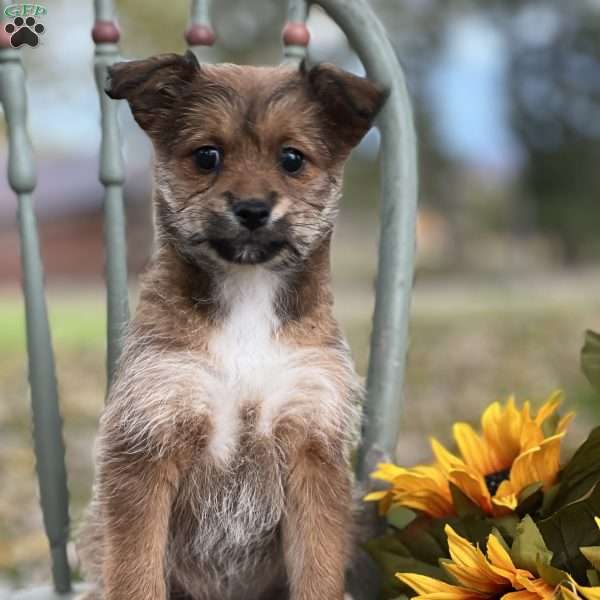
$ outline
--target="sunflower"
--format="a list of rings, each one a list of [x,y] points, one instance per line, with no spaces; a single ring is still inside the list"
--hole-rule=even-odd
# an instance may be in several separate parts
[[[558,420],[555,414],[561,400],[561,392],[555,392],[545,402],[533,418],[529,401],[521,409],[517,408],[513,396],[503,406],[497,401],[486,408],[481,419],[481,433],[477,433],[468,423],[455,423],[453,433],[460,455],[451,454],[437,439],[431,438],[431,445],[436,460],[435,464],[406,468],[381,463],[371,477],[392,483],[391,489],[370,493],[364,500],[380,502],[380,510],[384,515],[392,505],[401,505],[421,511],[434,517],[453,515],[454,511],[450,482],[487,514],[496,516],[509,513],[517,507],[519,494],[531,484],[541,483],[546,490],[555,482],[560,466],[560,445],[573,412]]]
[[[448,481],[443,472],[435,465],[424,465],[411,468],[404,468],[391,464],[382,463],[378,465],[378,470],[372,473],[371,477],[393,483],[389,490],[373,492],[364,497],[368,501],[379,501],[379,513],[385,515],[392,506],[397,505],[409,507],[431,515],[435,517],[441,517],[455,513],[454,512]]]
[[[450,584],[424,575],[409,573],[397,573],[396,577],[415,591],[419,600],[484,600],[500,598],[504,600],[552,600],[555,595],[555,588],[551,586],[527,570],[516,567],[502,539],[495,534],[490,534],[487,543],[487,556],[479,549],[456,533],[449,524],[444,528],[447,536],[451,560],[442,561],[442,567],[459,585]]]

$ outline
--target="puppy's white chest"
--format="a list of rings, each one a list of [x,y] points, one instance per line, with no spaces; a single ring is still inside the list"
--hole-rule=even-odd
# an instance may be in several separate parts
[[[226,464],[238,446],[241,430],[242,412],[250,407],[256,411],[255,435],[271,437],[278,423],[286,419],[293,419],[308,426],[318,417],[320,426],[339,421],[339,413],[343,403],[339,376],[325,352],[319,347],[294,347],[281,340],[278,334],[280,326],[276,305],[280,282],[278,276],[262,269],[257,268],[238,273],[225,282],[222,294],[228,310],[222,323],[210,341],[208,349],[214,366],[208,399],[213,425],[213,433],[209,445],[210,453],[218,461]]]
[[[282,364],[289,351],[275,338],[279,322],[275,309],[275,301],[279,283],[276,275],[259,268],[253,268],[235,273],[225,280],[221,293],[221,299],[227,310],[223,321],[210,341],[209,350],[219,384],[213,387],[213,392],[210,402],[213,424],[213,436],[209,446],[213,457],[220,462],[227,462],[237,447],[241,424],[241,412],[244,407],[255,406],[258,412],[257,427],[265,433],[270,431],[272,418],[277,409],[273,403],[281,403],[289,394],[283,389],[274,397],[272,383],[277,374],[281,375]]]
[[[254,269],[249,272],[238,273],[225,282],[222,293],[228,309],[225,319],[210,344],[209,348],[221,376],[234,395],[243,395],[252,391],[259,393],[266,375],[287,352],[283,344],[278,341],[276,336],[279,320],[274,306],[279,283],[275,275],[265,270]]]

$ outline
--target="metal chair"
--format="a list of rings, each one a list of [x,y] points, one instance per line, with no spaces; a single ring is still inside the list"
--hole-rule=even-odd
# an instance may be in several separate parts
[[[315,0],[342,29],[365,66],[368,76],[390,90],[390,95],[376,122],[381,134],[381,225],[376,298],[367,382],[367,397],[362,441],[358,454],[357,473],[359,480],[365,481],[376,462],[393,457],[399,431],[402,388],[408,340],[408,322],[414,260],[417,193],[416,144],[411,107],[403,74],[383,26],[365,0]],[[8,128],[9,148],[8,179],[18,198],[18,217],[20,232],[34,444],[44,525],[50,546],[53,586],[22,591],[11,596],[15,600],[43,600],[73,598],[86,587],[72,584],[67,555],[69,531],[68,490],[54,360],[47,314],[36,221],[32,198],[36,183],[33,153],[27,130],[25,75],[19,51],[11,47],[4,30],[0,26],[0,97]],[[120,135],[116,115],[117,105],[103,93],[107,68],[119,58],[119,31],[115,23],[112,0],[95,0],[95,22],[92,33],[95,44],[95,73],[102,113],[102,139],[100,153],[100,180],[104,186],[107,305],[107,368],[109,385],[121,350],[122,332],[128,319],[125,225],[122,190],[124,174]],[[284,61],[298,62],[305,56],[309,35],[305,24],[308,8],[306,0],[289,0],[288,20],[283,30]],[[212,45],[215,39],[209,19],[210,0],[192,0],[191,19],[185,34],[188,46],[202,58],[203,47]],[[2,16],[9,2],[2,0]]]

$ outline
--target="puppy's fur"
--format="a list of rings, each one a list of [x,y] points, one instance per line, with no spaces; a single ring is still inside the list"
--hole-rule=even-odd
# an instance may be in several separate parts
[[[277,600],[342,600],[351,526],[351,478],[348,453],[356,440],[360,411],[360,391],[346,345],[333,318],[330,284],[329,247],[341,189],[343,165],[349,153],[367,131],[384,97],[378,86],[328,65],[307,69],[198,65],[190,53],[117,64],[112,68],[108,95],[128,100],[135,118],[155,146],[155,219],[158,249],[143,280],[138,308],[127,334],[119,370],[100,424],[94,497],[81,538],[80,553],[86,574],[97,586],[91,597],[112,600]],[[268,224],[250,232],[236,220],[231,207],[239,198],[266,201],[272,209]],[[195,149],[209,145],[222,150],[223,162],[215,172],[200,172],[193,158]],[[298,148],[306,159],[298,173],[285,173],[279,160],[282,147]]]

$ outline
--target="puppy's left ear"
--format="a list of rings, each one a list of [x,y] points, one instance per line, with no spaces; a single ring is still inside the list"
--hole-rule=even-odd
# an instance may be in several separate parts
[[[134,117],[140,126],[150,134],[154,133],[159,126],[169,127],[169,113],[174,107],[193,79],[201,75],[201,68],[195,56],[190,50],[185,55],[169,54],[158,55],[147,59],[116,63],[109,68],[105,91],[108,96],[114,99],[124,99],[128,101]]]
[[[330,134],[342,144],[348,152],[357,145],[371,127],[375,117],[385,101],[388,94],[383,88],[367,79],[353,75],[332,64],[320,64],[307,71],[304,62],[301,66],[301,71],[307,79],[310,91],[322,108],[330,129]]]

